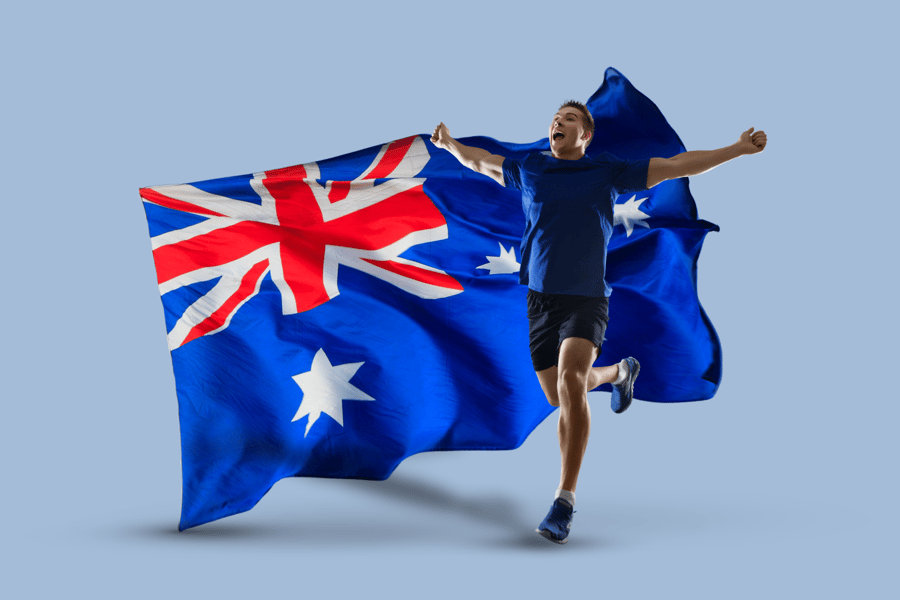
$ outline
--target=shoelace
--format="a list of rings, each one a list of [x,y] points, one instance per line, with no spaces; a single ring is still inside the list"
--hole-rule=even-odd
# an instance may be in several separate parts
[[[560,529],[564,529],[567,521],[571,519],[571,515],[578,511],[571,510],[571,514],[569,511],[562,503],[557,503],[552,507],[547,519],[549,523],[554,525]]]

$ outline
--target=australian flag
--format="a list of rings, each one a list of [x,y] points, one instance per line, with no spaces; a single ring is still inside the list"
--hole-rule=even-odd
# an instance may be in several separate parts
[[[235,177],[140,189],[148,221],[176,382],[182,443],[183,491],[181,530],[251,509],[278,480],[292,476],[386,479],[403,459],[421,451],[515,449],[552,410],[542,393],[529,358],[525,287],[518,284],[519,244],[524,227],[520,194],[463,167],[450,154],[433,146],[428,135],[416,135],[333,159]],[[720,345],[696,295],[696,263],[705,234],[719,228],[699,219],[685,178],[618,199],[606,275],[614,290],[610,302],[611,319],[600,363],[610,364],[632,354],[643,363],[635,397],[653,402],[679,402],[712,398],[720,381]],[[674,156],[685,148],[655,105],[611,67],[602,86],[587,103],[597,125],[589,154],[606,151],[625,159]],[[513,159],[550,148],[548,140],[516,145],[478,136],[460,141]]]

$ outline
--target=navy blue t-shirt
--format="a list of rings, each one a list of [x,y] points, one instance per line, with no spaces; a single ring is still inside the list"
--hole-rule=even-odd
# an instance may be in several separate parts
[[[578,160],[561,160],[543,152],[528,155],[523,161],[507,158],[503,161],[504,186],[521,190],[526,223],[521,245],[520,282],[539,292],[597,297],[610,296],[612,289],[605,280],[605,268],[608,242],[613,229],[613,205],[618,194],[646,189],[649,160],[625,161],[606,152],[593,158],[586,156]]]

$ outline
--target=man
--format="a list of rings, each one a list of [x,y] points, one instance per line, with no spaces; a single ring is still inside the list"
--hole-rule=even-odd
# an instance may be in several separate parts
[[[553,118],[549,131],[550,151],[532,154],[521,160],[508,159],[455,141],[443,123],[435,128],[431,141],[438,147],[451,152],[464,166],[495,179],[499,184],[521,190],[526,221],[521,248],[520,283],[528,285],[528,315],[530,326],[530,346],[534,369],[549,403],[560,408],[558,431],[561,455],[561,479],[553,505],[536,532],[555,543],[566,543],[574,510],[576,484],[590,432],[590,411],[586,393],[604,383],[613,383],[611,406],[615,413],[624,412],[632,402],[634,382],[639,373],[640,363],[630,356],[611,366],[592,367],[599,354],[608,319],[608,297],[612,290],[604,278],[607,248],[613,227],[613,207],[618,194],[648,189],[666,180],[700,174],[738,156],[761,152],[766,144],[766,134],[749,129],[732,145],[717,150],[684,152],[671,158],[650,158],[627,162],[607,153],[591,158],[584,154],[594,135],[594,120],[582,102],[570,101],[563,104]]]

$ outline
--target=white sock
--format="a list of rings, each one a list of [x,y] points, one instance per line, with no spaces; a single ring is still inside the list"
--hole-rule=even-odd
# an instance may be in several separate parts
[[[560,489],[556,489],[555,499],[558,498],[562,499],[569,503],[573,508],[575,504],[575,494],[567,490]]]
[[[628,364],[624,358],[618,364],[619,370],[617,379],[613,383],[613,385],[621,385],[629,375],[629,368]]]

